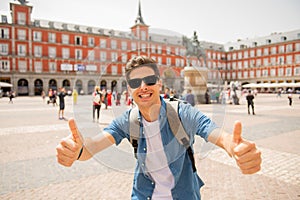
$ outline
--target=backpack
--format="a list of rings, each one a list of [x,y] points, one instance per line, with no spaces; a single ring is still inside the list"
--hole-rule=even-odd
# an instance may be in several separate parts
[[[184,146],[187,152],[192,163],[193,171],[194,172],[196,172],[195,160],[194,159],[193,151],[190,145],[190,140],[189,136],[185,131],[178,115],[178,109],[179,101],[169,101],[171,102],[166,102],[166,107],[167,119],[172,132],[179,143]],[[130,120],[130,126],[129,130],[130,134],[130,142],[134,149],[134,153],[136,159],[137,157],[137,151],[140,131],[140,123],[138,120],[138,115],[139,111],[137,107],[136,107],[131,110],[129,118]]]
[[[94,102],[98,104],[102,103],[101,102],[101,98],[102,94],[100,93],[96,93],[96,94],[93,99],[93,103]]]

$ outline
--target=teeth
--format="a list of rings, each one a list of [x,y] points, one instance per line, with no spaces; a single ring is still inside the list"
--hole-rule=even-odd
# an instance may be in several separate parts
[[[143,99],[144,98],[150,97],[150,94],[144,94],[140,95]]]

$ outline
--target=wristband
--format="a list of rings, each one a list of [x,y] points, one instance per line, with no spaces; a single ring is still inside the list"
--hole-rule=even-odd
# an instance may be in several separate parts
[[[83,145],[79,153],[77,160],[79,160],[80,156],[81,157],[83,150],[84,146]]]

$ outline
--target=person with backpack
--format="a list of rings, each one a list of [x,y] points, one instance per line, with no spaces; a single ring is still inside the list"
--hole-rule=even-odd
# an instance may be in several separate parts
[[[93,111],[92,115],[93,117],[93,121],[95,121],[95,111],[97,114],[97,123],[99,120],[100,116],[100,112],[102,100],[102,94],[99,86],[95,86],[94,91],[92,95],[93,99]]]
[[[83,138],[77,127],[74,119],[69,120],[69,125],[71,133],[68,137],[63,139],[56,147],[58,163],[65,166],[71,166],[77,160],[87,160],[97,153],[115,144],[118,146],[123,139],[127,139],[132,144],[137,162],[135,170],[131,199],[178,199],[197,200],[201,199],[200,193],[200,189],[204,184],[198,175],[195,167],[193,155],[193,145],[196,135],[201,137],[208,141],[213,143],[222,148],[231,156],[235,159],[240,170],[245,174],[252,174],[258,172],[261,166],[261,153],[256,147],[254,143],[243,138],[241,134],[242,130],[240,122],[236,122],[232,134],[228,133],[222,129],[217,127],[215,123],[196,108],[188,104],[180,103],[180,101],[169,101],[160,96],[160,91],[162,87],[162,83],[156,62],[151,58],[143,56],[138,56],[131,59],[127,64],[125,68],[128,90],[137,106],[128,110],[114,120],[105,128],[102,136],[95,138]],[[170,104],[175,103],[175,106]]]

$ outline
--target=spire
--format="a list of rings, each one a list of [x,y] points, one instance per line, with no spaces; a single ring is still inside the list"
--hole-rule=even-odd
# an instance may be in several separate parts
[[[139,4],[138,15],[135,21],[136,24],[145,24],[143,18],[142,19],[141,9],[141,5],[140,0],[139,0]]]

